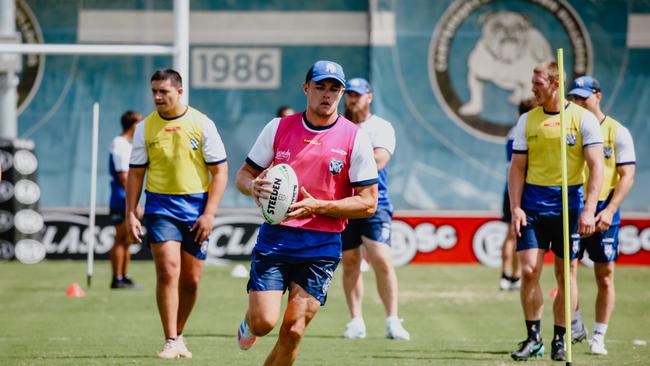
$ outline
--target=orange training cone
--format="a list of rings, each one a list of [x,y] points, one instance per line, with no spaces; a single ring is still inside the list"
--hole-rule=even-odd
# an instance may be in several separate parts
[[[549,295],[551,298],[555,298],[556,297],[558,292],[558,288],[556,286],[549,294]]]
[[[65,295],[69,297],[81,297],[85,296],[85,293],[78,283],[75,282],[70,284],[67,288],[65,292]]]

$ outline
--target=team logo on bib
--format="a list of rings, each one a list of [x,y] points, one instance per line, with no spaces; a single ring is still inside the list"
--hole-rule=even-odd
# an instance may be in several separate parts
[[[192,150],[196,151],[197,150],[199,146],[199,142],[195,139],[194,138],[190,138],[190,144],[192,148]]]
[[[572,65],[572,70],[567,70],[569,80],[592,72],[592,48],[585,26],[576,11],[565,0],[531,0],[523,1],[493,0],[454,0],[437,23],[430,43],[428,64],[430,81],[434,92],[443,110],[456,124],[474,136],[498,143],[503,142],[512,124],[517,105],[522,101],[532,97],[531,82],[532,71],[537,64],[554,59],[554,48],[565,47],[565,65]],[[558,31],[552,38],[547,35],[548,28]]]
[[[577,141],[577,139],[576,135],[572,134],[567,134],[566,137],[566,142],[569,146],[573,146],[576,145]]]
[[[335,158],[331,158],[329,165],[329,170],[332,175],[337,175],[343,170],[344,164],[343,160]]]
[[[604,156],[606,159],[610,159],[611,158],[613,154],[613,150],[612,147],[608,146],[605,146],[603,152],[604,150]]]

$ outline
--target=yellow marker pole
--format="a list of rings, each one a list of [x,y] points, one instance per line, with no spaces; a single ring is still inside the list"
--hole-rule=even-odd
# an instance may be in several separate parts
[[[571,261],[570,252],[568,198],[567,157],[566,144],[565,102],[565,86],[564,75],[563,48],[558,48],[557,53],[559,81],[560,111],[560,119],[561,139],[560,137],[561,153],[562,183],[562,204],[563,232],[564,280],[565,318],[566,336],[565,334],[566,353],[567,357],[565,365],[570,366],[572,361],[571,324],[571,310],[570,265]]]

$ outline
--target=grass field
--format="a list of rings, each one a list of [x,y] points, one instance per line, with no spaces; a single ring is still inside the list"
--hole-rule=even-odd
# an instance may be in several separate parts
[[[498,270],[479,266],[410,266],[397,269],[400,282],[400,314],[413,339],[409,343],[384,339],[384,315],[375,289],[372,273],[366,273],[366,299],[364,311],[368,332],[367,340],[345,341],[341,336],[348,318],[339,271],[330,289],[328,302],[312,322],[302,343],[297,365],[501,365],[520,364],[511,361],[508,355],[526,335],[517,293],[497,291]],[[82,298],[68,298],[63,294],[69,282],[85,282],[85,263],[77,261],[50,261],[35,265],[25,265],[15,262],[0,262],[0,365],[152,365],[164,362],[153,357],[162,345],[162,334],[154,298],[154,274],[151,262],[132,263],[131,273],[145,288],[138,290],[109,290],[109,262],[97,262],[92,289]],[[278,328],[245,353],[236,347],[235,332],[244,312],[248,297],[244,291],[246,280],[229,277],[232,265],[206,267],[201,285],[201,294],[186,330],[187,343],[195,358],[188,360],[164,361],[168,363],[200,365],[260,365],[275,342]],[[650,341],[650,290],[650,267],[621,267],[617,269],[617,306],[607,334],[608,357],[589,356],[586,343],[574,345],[573,365],[650,365],[650,346],[633,345],[635,339]],[[544,269],[543,288],[546,304],[542,326],[548,352],[543,359],[526,363],[533,365],[556,364],[549,357],[552,330],[550,290],[554,287],[551,266]],[[595,291],[591,270],[582,267],[579,274],[584,317],[590,329],[593,325],[593,302]]]

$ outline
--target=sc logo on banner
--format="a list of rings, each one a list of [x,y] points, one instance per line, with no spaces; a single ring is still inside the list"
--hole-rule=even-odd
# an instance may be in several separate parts
[[[453,226],[447,225],[442,225],[437,227],[430,223],[421,223],[413,227],[402,221],[394,220],[392,223],[392,235],[391,240],[392,258],[394,266],[400,266],[410,263],[418,252],[427,253],[433,252],[436,248],[446,249],[450,249],[456,245],[458,240],[456,230]]]
[[[501,221],[490,221],[480,226],[474,235],[472,242],[472,248],[475,255],[481,264],[491,267],[497,267],[501,265],[501,254],[503,242],[509,229],[508,224]]]

